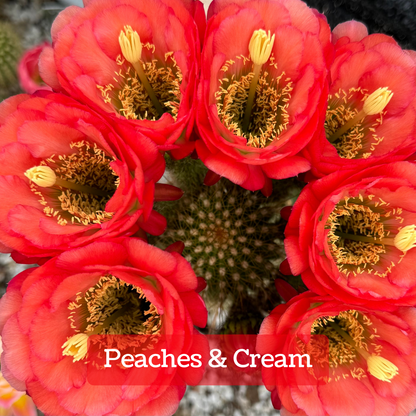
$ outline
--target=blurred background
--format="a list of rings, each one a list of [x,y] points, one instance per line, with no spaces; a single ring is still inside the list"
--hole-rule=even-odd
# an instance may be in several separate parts
[[[50,41],[50,30],[53,20],[62,9],[70,5],[82,6],[82,0],[0,0],[0,100],[21,92],[17,74],[18,64],[24,52],[46,41]],[[307,0],[307,4],[325,14],[332,29],[339,23],[353,19],[366,23],[370,33],[381,32],[394,37],[404,49],[416,49],[416,0],[411,0]],[[269,392],[261,387],[202,387],[189,388],[176,415],[183,416],[270,416],[279,414],[271,405]],[[28,266],[17,265],[7,254],[0,254],[0,296],[5,292],[8,280]],[[0,379],[0,415],[29,415],[28,408],[10,407],[1,407],[3,395],[7,393]],[[207,10],[212,0],[202,0]],[[288,187],[294,182],[288,182]]]

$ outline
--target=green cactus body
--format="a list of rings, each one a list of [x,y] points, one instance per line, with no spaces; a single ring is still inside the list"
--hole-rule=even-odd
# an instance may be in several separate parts
[[[6,91],[14,88],[17,83],[17,65],[22,52],[21,42],[19,37],[16,33],[15,28],[10,24],[6,22],[0,22],[0,89]]]
[[[171,224],[166,234],[170,239],[183,241],[185,245],[184,256],[193,266],[197,274],[209,281],[209,288],[211,293],[220,296],[227,292],[235,293],[237,291],[267,289],[274,275],[275,268],[270,260],[277,257],[275,240],[277,236],[277,227],[267,221],[273,216],[271,208],[266,206],[262,207],[258,195],[252,193],[233,186],[226,188],[221,184],[206,188],[195,198],[185,197],[176,221]]]
[[[276,185],[271,197],[267,198],[260,192],[248,191],[222,178],[215,186],[204,186],[203,181],[207,170],[200,161],[190,158],[174,161],[167,156],[168,181],[183,189],[185,193],[180,201],[155,203],[155,208],[167,218],[167,229],[164,234],[150,241],[162,248],[181,240],[185,247],[183,253],[198,276],[202,276],[207,281],[207,288],[201,293],[211,307],[218,310],[211,317],[210,327],[219,329],[223,324],[236,325],[238,331],[242,330],[242,316],[247,314],[247,305],[255,305],[259,315],[255,317],[255,322],[261,322],[263,316],[280,301],[273,282],[279,273],[278,266],[284,258],[283,235],[285,221],[280,218],[280,208],[291,203],[292,199],[299,193],[300,187],[296,180],[287,180],[283,186]]]

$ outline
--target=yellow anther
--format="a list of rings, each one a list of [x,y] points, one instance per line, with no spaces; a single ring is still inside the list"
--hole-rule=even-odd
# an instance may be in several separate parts
[[[24,174],[24,175],[37,185],[41,187],[50,187],[55,185],[57,178],[55,173],[50,167],[46,166],[39,166],[28,169]]]
[[[271,36],[270,32],[269,30],[267,34],[263,29],[261,29],[254,31],[249,44],[249,50],[251,59],[255,65],[262,65],[268,61],[270,57],[273,47],[275,39],[275,35]]]
[[[132,64],[134,64],[140,61],[142,52],[142,44],[139,36],[137,32],[132,29],[130,25],[126,25],[120,33],[119,38],[119,42],[123,55],[126,60]]]
[[[88,350],[88,342],[89,336],[83,333],[79,333],[69,338],[62,346],[63,350],[62,354],[68,356],[72,356],[74,362],[81,360],[86,357]]]
[[[390,380],[394,378],[394,377],[400,373],[398,367],[388,360],[380,356],[371,355],[367,358],[368,372],[376,378],[382,381],[391,382]]]
[[[364,103],[363,110],[366,115],[373,115],[381,113],[390,101],[394,93],[388,89],[388,87],[383,88],[379,88],[367,97]]]
[[[414,224],[403,227],[395,237],[394,242],[395,247],[402,251],[402,252],[406,252],[412,248],[416,247],[416,225]]]

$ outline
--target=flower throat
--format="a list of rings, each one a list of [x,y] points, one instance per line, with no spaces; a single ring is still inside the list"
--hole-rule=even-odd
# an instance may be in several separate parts
[[[328,96],[328,108],[326,113],[325,126],[326,136],[329,142],[332,143],[341,158],[350,159],[365,159],[371,156],[379,144],[383,141],[384,137],[379,137],[376,132],[377,128],[383,123],[383,117],[386,113],[384,110],[394,94],[386,88],[380,88],[369,95],[367,90],[359,88],[351,88],[347,91],[341,89],[336,93]]]
[[[329,382],[336,381],[349,376],[360,380],[363,377],[367,377],[366,371],[360,366],[360,361],[366,360],[368,373],[379,380],[390,383],[399,373],[398,367],[383,357],[383,346],[377,343],[378,333],[371,320],[363,313],[354,310],[342,311],[336,316],[326,316],[319,318],[313,322],[311,329],[311,335],[325,335],[329,341],[329,363],[330,369]],[[310,351],[312,356],[316,353],[313,344]]]
[[[250,58],[243,55],[235,57],[240,61],[238,64],[240,77],[230,73],[230,68],[237,63],[233,60],[228,60],[219,72],[224,74],[219,81],[220,86],[215,95],[219,118],[223,125],[232,133],[247,139],[247,146],[259,148],[264,148],[273,142],[288,127],[289,117],[287,110],[293,87],[291,80],[282,71],[279,76],[274,75],[278,69],[272,52],[275,35],[271,36],[263,30],[258,30],[253,33],[249,46]]]
[[[53,156],[41,162],[39,166],[30,169],[24,173],[31,181],[31,190],[40,197],[39,202],[44,207],[43,211],[46,216],[56,219],[59,225],[65,226],[69,223],[85,225],[100,224],[111,219],[114,213],[105,212],[105,206],[116,190],[119,184],[119,179],[109,164],[115,159],[110,157],[95,144],[93,145],[86,141],[80,141],[69,145],[76,151],[69,155]]]
[[[112,104],[120,115],[132,120],[158,120],[164,113],[168,113],[176,120],[178,114],[181,97],[182,72],[177,64],[172,51],[164,55],[165,64],[156,59],[142,62],[143,48],[149,53],[155,54],[155,46],[149,43],[143,45],[137,32],[132,30],[130,26],[126,25],[120,34],[119,41],[122,52],[117,58],[116,62],[120,67],[114,78],[115,84],[110,83],[105,86],[96,85],[101,92],[104,102]]]
[[[71,328],[75,330],[76,334],[70,337],[63,345],[63,355],[73,356],[75,361],[86,358],[88,350],[88,340],[91,335],[133,335],[120,337],[108,337],[95,340],[117,348],[121,350],[127,348],[136,346],[142,349],[152,349],[160,334],[162,325],[162,320],[155,306],[147,300],[141,288],[125,282],[112,275],[105,275],[92,287],[84,293],[79,293],[74,301],[69,304]],[[146,337],[136,337],[142,334]]]
[[[337,204],[328,218],[326,226],[329,231],[327,237],[330,251],[339,271],[347,275],[351,273],[355,275],[365,273],[385,278],[396,264],[388,254],[389,250],[400,250],[401,252],[397,261],[400,262],[406,252],[416,246],[416,233],[414,224],[403,226],[405,216],[401,207],[391,207],[389,203],[372,195],[364,196],[360,194],[356,197],[346,197]]]

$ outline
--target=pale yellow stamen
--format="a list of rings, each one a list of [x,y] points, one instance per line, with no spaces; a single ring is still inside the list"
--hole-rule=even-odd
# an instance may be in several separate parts
[[[88,350],[88,342],[89,336],[83,333],[79,333],[69,338],[62,346],[63,350],[62,354],[68,356],[72,356],[74,362],[84,359],[86,357]]]
[[[164,111],[149,82],[145,73],[141,62],[142,46],[140,38],[137,32],[132,29],[129,25],[125,25],[119,36],[119,42],[124,58],[132,64],[144,87],[159,115],[163,115]]]
[[[395,237],[394,242],[395,247],[404,252],[406,252],[412,248],[416,247],[416,225],[414,224],[403,227]]]
[[[382,381],[391,383],[391,381],[395,376],[399,374],[399,370],[398,367],[388,360],[380,356],[371,355],[367,358],[368,372],[376,378]]]
[[[261,29],[253,32],[249,45],[249,50],[251,59],[253,62],[253,69],[254,75],[251,82],[242,126],[243,132],[247,132],[250,122],[251,113],[254,101],[257,86],[262,66],[264,64],[269,60],[273,47],[275,39],[275,35],[271,36],[270,31],[267,33]]]
[[[107,197],[108,193],[99,189],[84,185],[81,185],[73,182],[67,181],[57,178],[56,174],[50,167],[46,166],[39,166],[28,169],[24,174],[24,175],[37,185],[41,187],[45,187],[60,186],[64,188],[75,190],[81,192],[102,196]]]
[[[389,87],[378,88],[378,89],[368,96],[364,102],[363,109],[357,113],[358,114],[347,122],[330,137],[327,139],[332,143],[367,116],[378,114],[382,112],[390,101],[394,93],[387,88]]]
[[[44,166],[37,166],[29,169],[23,174],[37,185],[41,187],[50,187],[55,185],[57,177],[54,171],[50,167]]]
[[[251,59],[255,65],[262,65],[268,61],[270,57],[273,47],[275,39],[275,35],[271,36],[270,31],[267,33],[262,29],[254,31],[249,44],[249,50]]]

